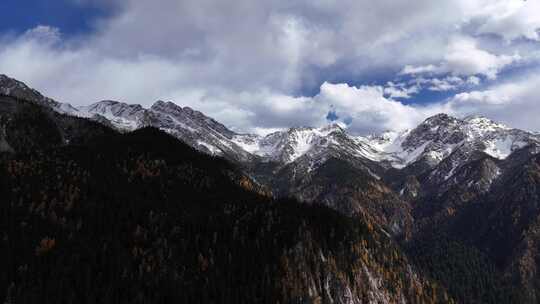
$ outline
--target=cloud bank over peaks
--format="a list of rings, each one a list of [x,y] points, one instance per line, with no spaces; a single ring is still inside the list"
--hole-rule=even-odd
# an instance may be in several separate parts
[[[443,61],[437,65],[430,64],[422,66],[418,66],[406,65],[400,72],[401,75],[415,75],[430,74],[434,75],[449,74],[456,76],[468,76],[481,75],[491,79],[495,79],[500,71],[506,67],[520,60],[521,56],[516,53],[512,55],[496,55],[489,52],[478,47],[477,42],[472,38],[463,36],[453,37],[448,46]]]
[[[332,105],[334,113],[344,122],[348,124],[351,131],[361,134],[376,133],[386,130],[401,130],[413,127],[420,121],[429,116],[435,114],[439,111],[438,107],[430,106],[410,106],[384,96],[385,92],[385,88],[378,86],[364,86],[356,87],[345,84],[335,84],[325,83],[321,86],[320,93],[314,97],[320,104],[325,104]]]
[[[494,85],[484,90],[471,91],[460,93],[447,102],[452,111],[463,115],[470,114],[482,114],[493,119],[507,124],[513,127],[534,131],[540,130],[540,122],[538,119],[538,113],[540,113],[540,100],[538,92],[540,85],[540,71],[536,70],[534,72],[519,76],[506,82]]]
[[[347,124],[351,132],[367,134],[389,129],[399,130],[412,127],[428,116],[441,112],[459,115],[482,114],[529,129],[540,129],[535,119],[516,119],[524,109],[535,110],[536,99],[532,93],[540,67],[540,43],[538,35],[540,12],[539,1],[479,0],[412,0],[274,1],[161,0],[158,5],[152,1],[124,0],[69,0],[80,5],[112,10],[92,22],[92,31],[76,36],[62,37],[62,30],[42,24],[18,35],[0,30],[0,72],[23,81],[55,99],[77,105],[86,105],[106,98],[149,106],[156,100],[168,100],[197,109],[240,132],[264,132],[294,126],[319,126],[331,120]]]

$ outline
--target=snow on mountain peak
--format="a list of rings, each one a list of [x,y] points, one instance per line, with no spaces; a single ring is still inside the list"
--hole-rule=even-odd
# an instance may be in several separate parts
[[[247,151],[262,158],[267,160],[281,162],[285,164],[290,163],[309,153],[313,149],[324,149],[331,145],[339,145],[339,142],[346,138],[352,141],[352,137],[346,134],[345,125],[333,123],[318,128],[308,127],[295,127],[287,130],[274,132],[265,136],[249,135],[238,135],[233,138],[233,141]]]
[[[393,158],[402,161],[394,162],[395,167],[402,167],[420,159],[425,159],[433,165],[437,164],[458,149],[462,151],[465,155],[469,155],[471,151],[481,151],[499,159],[504,159],[517,149],[532,143],[538,143],[538,136],[524,131],[513,129],[484,117],[480,116],[473,116],[462,119],[455,118],[445,114],[440,114],[427,119],[416,128],[409,132],[405,137],[399,137],[390,145],[394,150],[382,149],[386,152],[390,152]]]
[[[14,96],[15,97],[19,97],[13,95],[18,95],[22,93],[31,94],[37,99],[41,99],[45,98],[37,91],[30,88],[22,82],[2,74],[0,74],[0,93],[4,95]]]
[[[461,119],[445,114],[440,114],[430,117],[413,129],[400,132],[388,131],[376,136],[352,136],[346,130],[346,125],[334,123],[317,128],[307,127],[296,127],[262,136],[251,134],[237,134],[218,122],[200,112],[187,107],[182,107],[172,102],[158,101],[148,110],[138,105],[133,106],[113,101],[103,101],[85,108],[80,108],[82,112],[102,115],[120,128],[133,129],[141,126],[143,121],[150,120],[150,124],[158,127],[182,139],[197,148],[215,155],[227,155],[235,159],[250,159],[254,157],[284,164],[295,162],[302,158],[328,157],[329,153],[344,157],[360,158],[378,162],[387,161],[395,168],[402,168],[422,159],[430,166],[434,166],[459,149],[463,155],[470,155],[470,151],[482,151],[496,158],[504,159],[514,151],[531,143],[540,143],[539,136],[524,131],[512,129],[481,116],[472,116]]]
[[[50,107],[54,109],[59,112],[63,113],[68,112],[75,109],[71,105],[67,104],[62,104],[57,102],[50,98],[44,96],[36,90],[29,87],[22,82],[2,74],[0,74],[0,95],[10,96],[16,98],[20,99],[34,102],[41,105]]]
[[[326,125],[317,129],[323,133],[340,132],[342,132],[346,130],[347,129],[347,125],[341,122],[335,122]]]
[[[481,136],[487,133],[494,132],[500,132],[512,129],[505,125],[495,122],[494,121],[482,116],[474,116],[470,117],[463,118],[467,125],[467,126],[471,132],[476,133],[470,136]]]
[[[110,121],[113,125],[120,129],[130,131],[141,127],[141,122],[143,118],[145,109],[140,105],[133,105],[117,101],[108,100],[104,100],[92,104],[88,106],[79,107],[76,113],[71,113],[78,116],[92,118],[95,114],[103,117]]]
[[[119,129],[129,131],[145,126],[153,126],[161,129],[197,148],[211,154],[224,156],[233,160],[248,161],[255,159],[277,162],[284,165],[304,159],[310,159],[307,163],[317,164],[330,157],[371,160],[376,162],[385,161],[397,168],[402,168],[417,161],[424,161],[431,166],[438,164],[456,151],[465,157],[473,151],[485,152],[495,158],[504,159],[516,150],[532,144],[540,146],[540,135],[508,127],[482,116],[471,116],[461,119],[442,113],[430,117],[413,129],[400,132],[388,131],[376,136],[353,136],[347,132],[347,124],[332,123],[318,128],[304,127],[292,128],[262,136],[250,134],[237,134],[222,124],[198,111],[188,107],[182,107],[172,102],[157,101],[148,109],[141,106],[108,100],[101,101],[88,106],[75,108],[68,104],[59,103],[42,95],[25,84],[0,74],[0,94],[31,101],[50,107],[58,112],[102,121],[106,120]]]
[[[539,136],[524,131],[513,129],[484,117],[480,116],[473,116],[462,119],[456,118],[446,114],[438,114],[428,118],[414,129],[401,132],[389,131],[377,136],[370,136],[358,139],[364,141],[375,149],[378,153],[371,157],[372,160],[388,160],[395,168],[402,168],[419,160],[424,160],[432,166],[437,164],[457,150],[463,151],[465,155],[469,155],[471,151],[481,151],[499,159],[504,159],[514,151],[529,144],[539,142]]]
[[[423,124],[430,125],[437,125],[435,126],[442,125],[447,125],[454,124],[458,122],[458,119],[445,113],[440,113],[425,119],[425,121],[421,123]]]

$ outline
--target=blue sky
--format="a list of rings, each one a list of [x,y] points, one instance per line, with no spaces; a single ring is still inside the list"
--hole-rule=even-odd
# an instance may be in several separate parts
[[[2,0],[0,11],[5,12],[0,22],[0,72],[21,80],[52,98],[78,106],[85,105],[104,99],[112,99],[149,106],[158,99],[168,100],[200,110],[238,131],[262,133],[277,129],[302,125],[316,126],[328,123],[329,117],[344,122],[355,133],[376,133],[387,129],[402,130],[413,126],[430,115],[443,112],[458,116],[478,114],[521,128],[539,130],[540,124],[536,116],[540,109],[535,90],[540,84],[540,2],[515,0],[452,0],[441,2],[429,0],[342,0],[338,1],[298,0],[292,6],[289,0],[262,1],[238,0],[231,2],[215,0],[161,0],[151,1],[129,0]]]
[[[97,18],[108,16],[107,10],[98,6],[83,5],[67,0],[2,0],[0,3],[0,11],[3,12],[0,21],[0,31],[5,32],[11,31],[17,33],[21,33],[26,31],[39,25],[47,25],[58,28],[67,36],[84,34],[92,31],[93,23]]]

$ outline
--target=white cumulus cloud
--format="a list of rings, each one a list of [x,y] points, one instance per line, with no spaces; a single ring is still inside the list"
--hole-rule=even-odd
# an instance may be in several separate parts
[[[123,0],[70,0],[81,5],[101,6],[113,9],[113,13],[94,21],[92,32],[74,37],[63,36],[60,29],[44,25],[29,29],[17,36],[0,34],[0,72],[19,79],[57,100],[82,106],[103,99],[112,99],[149,106],[157,99],[169,100],[198,109],[237,130],[262,132],[297,125],[318,125],[326,123],[327,112],[332,111],[356,133],[369,133],[387,129],[406,129],[439,110],[455,114],[480,112],[530,128],[538,127],[533,119],[518,120],[516,114],[526,110],[535,111],[532,80],[500,80],[505,72],[521,64],[531,68],[539,62],[540,46],[537,42],[540,16],[538,1],[468,0],[433,1],[429,0],[357,0],[329,1],[324,0],[272,1],[161,0],[157,6],[155,1]],[[415,98],[424,91],[459,92],[452,100],[415,103]]]
[[[451,39],[448,46],[442,62],[437,65],[430,64],[422,66],[417,66],[407,65],[401,70],[400,74],[408,74],[412,75],[421,74],[434,74],[436,75],[448,73],[455,75],[464,76],[482,75],[491,79],[496,78],[499,72],[506,67],[520,60],[521,56],[518,53],[510,55],[505,54],[497,55],[489,52],[478,47],[476,40],[470,37],[462,36],[456,36]]]

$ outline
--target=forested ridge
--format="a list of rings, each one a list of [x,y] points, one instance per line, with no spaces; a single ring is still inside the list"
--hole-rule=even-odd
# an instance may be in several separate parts
[[[474,203],[451,214],[441,213],[445,221],[397,242],[378,218],[394,211],[380,193],[391,196],[390,190],[373,182],[375,192],[367,192],[361,187],[368,179],[348,169],[346,163],[330,160],[316,176],[327,184],[335,176],[347,187],[340,190],[355,191],[371,200],[358,203],[370,214],[349,216],[316,202],[305,204],[289,198],[273,199],[271,192],[229,161],[198,152],[172,136],[150,126],[130,133],[120,133],[95,121],[59,114],[46,107],[12,97],[0,96],[0,270],[0,299],[7,303],[347,303],[520,303],[528,301],[515,279],[503,271],[496,257],[499,240],[507,236],[493,233],[499,222],[498,217],[484,218],[494,203],[483,196]],[[506,208],[529,208],[529,193],[535,193],[537,158],[526,162],[528,171],[507,177],[516,185],[515,204],[501,205]],[[512,214],[523,215],[522,223],[530,218],[526,212],[517,209]],[[484,239],[494,249],[488,253],[480,245]],[[534,230],[524,237],[534,246]],[[478,227],[478,233],[470,234],[470,227]],[[469,196],[465,190],[458,198]],[[437,201],[421,203],[437,205]],[[528,185],[523,191],[518,185]],[[320,198],[326,194],[323,186]]]
[[[363,219],[347,217],[323,206],[308,206],[289,199],[276,200],[252,191],[257,186],[225,160],[202,154],[157,129],[146,128],[127,134],[118,134],[92,122],[82,122],[27,105],[2,122],[9,143],[16,152],[3,152],[0,164],[0,269],[0,299],[7,303],[329,303],[337,299],[353,298],[363,302],[369,301],[426,303],[451,301],[445,290],[433,281],[423,278],[413,270],[398,246],[373,223]],[[68,127],[74,124],[88,128],[81,137]],[[17,127],[26,122],[32,122],[24,127]]]

